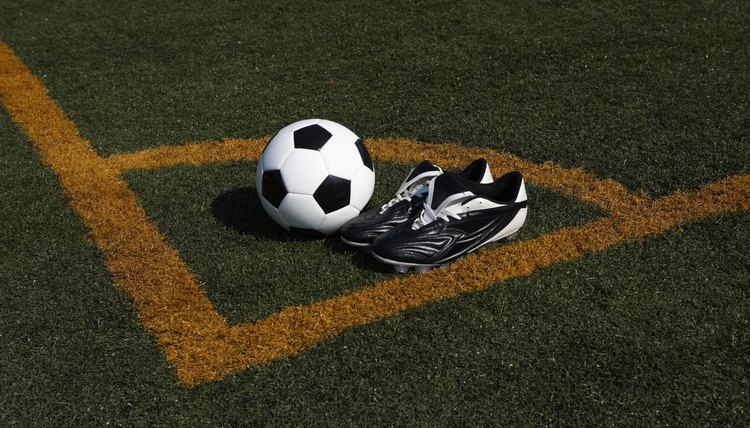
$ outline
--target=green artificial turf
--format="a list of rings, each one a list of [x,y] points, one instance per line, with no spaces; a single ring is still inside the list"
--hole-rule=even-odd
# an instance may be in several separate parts
[[[342,122],[362,136],[407,136],[429,141],[491,146],[536,161],[554,160],[570,167],[582,167],[640,190],[662,195],[680,188],[690,189],[725,176],[721,171],[746,172],[750,159],[747,149],[748,130],[747,65],[750,61],[747,6],[742,1],[714,2],[692,0],[659,4],[648,1],[627,3],[565,2],[375,2],[125,2],[102,9],[91,2],[5,2],[2,9],[3,36],[44,80],[63,107],[102,154],[160,145],[226,137],[253,137],[271,134],[286,124],[302,118],[323,117]]]
[[[275,224],[264,212],[256,193],[255,182],[256,163],[243,162],[216,166],[166,168],[154,171],[134,171],[126,174],[126,179],[153,221],[176,249],[204,286],[217,309],[233,324],[251,321],[267,316],[289,306],[306,304],[354,291],[397,275],[391,267],[377,262],[371,257],[348,248],[335,235],[322,240],[291,234]],[[529,239],[561,228],[583,224],[604,215],[601,210],[542,188],[529,185],[531,216],[518,239]],[[414,165],[376,164],[377,188],[371,201],[387,202]]]
[[[265,136],[300,118],[321,117],[341,122],[363,137],[405,137],[506,151],[521,158],[579,168],[658,197],[697,187],[731,175],[749,174],[750,7],[744,1],[606,2],[587,1],[245,2],[122,2],[6,0],[0,3],[0,37],[16,51],[100,154],[125,153],[166,144]],[[0,356],[0,426],[486,425],[499,426],[744,426],[750,424],[750,312],[750,214],[723,214],[641,241],[622,244],[498,284],[485,291],[444,300],[347,331],[298,355],[236,373],[216,383],[184,388],[138,317],[129,297],[115,287],[84,225],[70,207],[57,179],[0,107]],[[222,315],[232,323],[249,322],[285,307],[331,297],[395,275],[390,270],[342,247],[337,240],[296,239],[282,232],[263,215],[254,196],[254,163],[237,163],[128,172],[124,176],[153,222],[182,256]],[[529,183],[530,214],[522,240],[607,214]],[[378,164],[374,203],[388,198],[410,166]]]

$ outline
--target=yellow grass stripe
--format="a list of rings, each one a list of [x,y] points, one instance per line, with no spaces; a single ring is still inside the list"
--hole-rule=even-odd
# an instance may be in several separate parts
[[[732,177],[707,185],[693,193],[681,192],[656,200],[634,195],[614,180],[601,180],[581,170],[570,170],[548,162],[540,165],[484,149],[470,149],[448,144],[422,144],[406,139],[366,140],[374,159],[383,162],[415,163],[425,158],[449,168],[459,168],[475,157],[486,156],[495,170],[519,170],[531,181],[596,204],[612,212],[612,216],[529,240],[478,252],[452,265],[447,271],[437,270],[424,275],[399,277],[363,288],[359,291],[305,306],[292,307],[253,323],[230,326],[218,315],[175,250],[168,246],[119,175],[123,170],[257,158],[266,140],[230,140],[159,148],[101,158],[47,94],[46,90],[5,44],[0,41],[0,97],[17,125],[26,133],[44,160],[58,175],[71,204],[87,226],[100,249],[115,284],[133,297],[140,318],[152,333],[182,382],[189,385],[216,380],[250,365],[267,363],[283,356],[294,355],[349,328],[362,325],[421,305],[465,293],[483,290],[501,281],[528,274],[539,268],[620,243],[662,233],[675,226],[726,211],[741,211],[750,209],[750,175]]]
[[[551,162],[538,164],[523,160],[511,154],[496,152],[488,149],[464,147],[453,144],[428,144],[405,138],[392,138],[380,139],[368,138],[364,142],[374,161],[410,164],[416,164],[425,158],[445,168],[459,170],[466,166],[471,160],[483,157],[487,159],[496,175],[513,170],[519,170],[529,182],[558,191],[596,205],[612,213],[631,210],[635,206],[648,202],[647,196],[631,194],[624,186],[613,180],[602,180],[580,169],[567,169]],[[182,164],[189,165],[198,165],[209,162],[226,162],[242,160],[257,160],[270,137],[254,139],[229,139],[188,144],[183,146],[162,146],[137,152],[111,155],[107,160],[109,167],[121,172],[131,169],[151,169]]]
[[[367,140],[368,147],[374,158],[380,161],[415,164],[426,158],[438,165],[451,169],[463,169],[471,160],[483,157],[487,159],[496,175],[513,170],[521,172],[525,179],[539,186],[551,189],[596,205],[611,213],[630,210],[635,206],[647,203],[648,197],[632,194],[621,184],[613,180],[602,180],[580,169],[566,169],[552,162],[538,164],[521,159],[511,154],[498,152],[484,148],[471,148],[448,144],[425,144],[412,139],[391,139]]]
[[[94,151],[88,141],[81,137],[76,126],[48,95],[45,87],[18,59],[7,45],[0,41],[0,97],[15,123],[25,132],[45,162],[58,176],[72,206],[91,231],[91,236],[101,250],[107,268],[112,274],[114,283],[132,296],[142,321],[154,334],[169,360],[175,360],[182,355],[204,352],[205,337],[215,337],[218,331],[226,329],[226,324],[197,285],[193,276],[175,250],[169,246],[138,204],[135,196],[118,176]]]
[[[221,141],[207,141],[177,146],[170,146],[166,145],[131,153],[114,154],[105,159],[109,168],[122,172],[133,169],[154,169],[179,165],[199,165],[207,163],[228,162],[243,160],[257,160],[270,137],[264,137],[256,139],[225,139]]]
[[[454,297],[460,294],[485,290],[494,284],[516,277],[527,275],[542,267],[573,259],[592,251],[599,251],[618,243],[641,239],[649,235],[660,234],[679,224],[699,220],[724,211],[742,211],[750,209],[750,175],[728,178],[704,187],[695,193],[679,193],[654,201],[643,209],[626,215],[617,215],[601,219],[582,226],[562,230],[530,240],[481,251],[455,263],[447,270],[434,270],[425,274],[399,277],[376,284],[355,292],[305,306],[291,307],[257,322],[231,327],[225,341],[231,344],[234,358],[222,361],[223,366],[213,368],[210,373],[214,375],[223,370],[230,372],[251,365],[268,363],[279,357],[298,354],[308,347],[334,336],[347,329],[361,325],[439,300]],[[182,380],[192,383],[210,380],[203,371],[192,371]]]

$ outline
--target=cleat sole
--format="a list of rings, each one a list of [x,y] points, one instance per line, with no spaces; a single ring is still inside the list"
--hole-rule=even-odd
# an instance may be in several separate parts
[[[382,258],[376,254],[372,253],[373,256],[378,260],[382,262],[393,266],[394,270],[402,274],[408,273],[412,269],[419,273],[425,273],[437,267],[443,267],[447,268],[451,263],[447,263],[438,265],[432,264],[419,264],[399,263],[395,261]]]
[[[350,241],[340,236],[340,240],[345,244],[349,246],[357,249],[366,253],[368,253],[372,250],[370,248],[372,244],[370,243],[366,243],[356,242]]]

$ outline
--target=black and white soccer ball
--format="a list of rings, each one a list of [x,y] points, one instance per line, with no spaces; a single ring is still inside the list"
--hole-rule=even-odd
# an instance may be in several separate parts
[[[309,119],[293,123],[283,128],[269,141],[260,158],[256,174],[257,192],[264,209],[273,220],[285,229],[329,235],[337,232],[344,223],[358,215],[367,204],[372,196],[375,180],[374,168],[368,152],[360,138],[350,130],[338,123],[321,119]]]

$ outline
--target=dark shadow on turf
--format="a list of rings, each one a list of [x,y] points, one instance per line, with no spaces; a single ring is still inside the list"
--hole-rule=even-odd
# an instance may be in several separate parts
[[[212,201],[211,208],[212,214],[219,222],[243,235],[250,235],[278,241],[306,241],[322,239],[318,236],[308,235],[286,231],[274,222],[265,212],[258,197],[256,187],[244,187],[223,192]]]
[[[361,269],[381,273],[393,273],[394,271],[392,267],[378,261],[371,256],[346,245],[339,238],[338,234],[337,234],[327,238],[324,245],[333,251],[340,253],[351,254],[351,260],[353,264]]]
[[[319,240],[324,239],[324,246],[333,251],[339,253],[351,254],[351,260],[354,265],[364,270],[386,273],[392,271],[391,267],[378,262],[370,256],[348,247],[340,241],[338,234],[327,237],[316,236],[286,231],[275,223],[265,212],[262,206],[255,187],[244,187],[223,192],[213,200],[211,206],[211,211],[214,218],[227,227],[243,235],[250,235],[282,242],[293,242]]]

